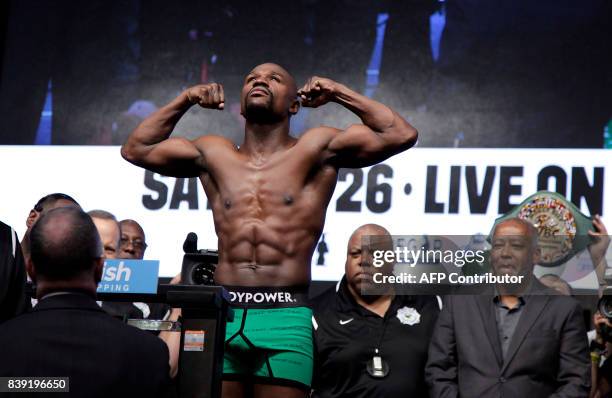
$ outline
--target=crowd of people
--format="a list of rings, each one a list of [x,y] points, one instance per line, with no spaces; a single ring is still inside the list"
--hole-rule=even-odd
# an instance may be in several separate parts
[[[538,280],[532,271],[539,258],[537,229],[528,222],[514,217],[496,226],[491,238],[491,266],[493,273],[528,276],[520,286],[488,286],[466,295],[459,291],[444,297],[429,295],[405,295],[389,287],[382,291],[371,291],[373,274],[372,255],[362,245],[363,237],[380,237],[393,247],[391,233],[378,224],[361,225],[348,239],[345,275],[337,285],[311,300],[314,359],[312,366],[311,397],[480,396],[515,396],[604,397],[609,393],[612,380],[611,364],[605,360],[610,354],[611,321],[595,311],[592,330],[587,336],[582,307],[572,296],[572,286],[555,274],[546,274]],[[105,210],[83,211],[76,199],[58,192],[41,198],[26,218],[27,231],[20,243],[14,230],[2,223],[3,233],[2,291],[0,336],[5,360],[0,368],[0,376],[70,375],[70,390],[74,395],[138,394],[148,391],[154,396],[173,396],[172,377],[176,377],[179,346],[165,335],[160,339],[124,323],[127,318],[178,319],[181,310],[154,303],[96,302],[95,294],[105,258],[143,259],[147,246],[144,230],[134,219],[119,221]],[[599,216],[596,222],[599,249],[607,250],[609,239]],[[110,375],[98,384],[98,394],[92,394],[88,378],[97,373]],[[26,273],[37,288],[32,302],[26,293]],[[386,263],[383,272],[392,273],[392,263]]]

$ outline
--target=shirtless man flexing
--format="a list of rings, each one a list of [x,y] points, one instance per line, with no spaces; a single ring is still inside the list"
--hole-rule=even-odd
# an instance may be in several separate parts
[[[225,104],[222,85],[214,83],[195,86],[186,90],[170,103],[148,117],[131,134],[121,149],[122,156],[131,163],[167,176],[199,178],[211,204],[219,249],[219,262],[215,274],[215,282],[229,289],[235,311],[235,321],[227,324],[224,364],[223,396],[303,397],[309,389],[312,375],[311,311],[305,304],[310,275],[311,257],[323,228],[327,206],[335,188],[339,167],[366,167],[380,162],[413,146],[417,138],[417,131],[393,110],[327,78],[312,77],[299,91],[292,76],[278,64],[266,63],[256,67],[246,76],[241,94],[241,113],[246,120],[243,144],[237,147],[226,138],[213,135],[203,136],[191,141],[181,137],[170,137],[175,125],[188,109],[196,104],[204,108],[222,110]],[[315,108],[332,101],[356,113],[363,123],[353,125],[344,130],[323,126],[308,130],[298,139],[289,136],[290,119],[302,106]]]

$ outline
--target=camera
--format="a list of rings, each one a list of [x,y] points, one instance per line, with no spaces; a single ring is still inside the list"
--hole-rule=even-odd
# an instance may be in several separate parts
[[[189,232],[183,245],[184,255],[182,263],[181,278],[182,284],[193,285],[214,285],[214,274],[218,261],[218,251],[209,249],[197,249],[197,243],[198,237],[194,232]]]
[[[597,307],[601,315],[606,317],[610,321],[612,321],[612,285],[612,269],[608,268],[610,269],[606,269],[604,276],[604,280],[606,285],[598,302]],[[605,324],[598,327],[600,328],[599,332],[603,339],[607,342],[612,342],[612,328]]]

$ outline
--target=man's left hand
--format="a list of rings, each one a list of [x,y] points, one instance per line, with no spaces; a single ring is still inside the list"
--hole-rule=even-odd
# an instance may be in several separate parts
[[[302,106],[315,108],[334,100],[337,90],[338,83],[337,83],[330,79],[314,76],[313,75],[307,82],[297,93],[301,100]]]

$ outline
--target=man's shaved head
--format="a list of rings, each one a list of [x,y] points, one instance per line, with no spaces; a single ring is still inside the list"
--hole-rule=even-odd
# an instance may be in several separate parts
[[[52,280],[67,280],[78,277],[91,271],[95,264],[95,260],[103,257],[102,245],[96,228],[91,218],[78,207],[62,207],[46,211],[33,227],[30,234],[31,252],[31,259],[36,271],[37,277]]]
[[[347,256],[345,264],[345,276],[350,290],[355,294],[360,296],[365,299],[364,296],[370,296],[370,299],[377,295],[383,294],[385,289],[385,285],[377,285],[373,283],[373,274],[379,271],[373,268],[372,253],[376,250],[393,250],[393,240],[388,230],[380,225],[374,224],[365,224],[356,229],[352,234],[349,240],[347,248]],[[389,272],[392,265],[388,264],[385,269],[381,269],[380,272]]]
[[[531,244],[533,248],[537,248],[538,244],[539,235],[538,230],[532,223],[526,220],[517,217],[513,217],[505,220],[501,222],[494,226],[491,236],[495,236],[498,229],[503,225],[514,225],[519,227],[524,230],[524,235],[528,237]]]
[[[68,195],[63,193],[55,193],[44,196],[34,205],[34,210],[38,212],[42,212],[59,206],[55,206],[57,202],[62,201],[60,204],[62,205],[65,203],[72,203],[75,207],[80,207],[79,203],[75,199]]]
[[[250,74],[262,69],[274,70],[274,71],[287,79],[287,83],[290,87],[291,90],[295,92],[295,96],[297,96],[297,85],[293,76],[283,67],[275,63],[270,62],[266,62],[258,65],[253,68],[249,73]]]
[[[384,227],[380,225],[371,223],[369,224],[365,224],[359,227],[352,233],[351,238],[357,235],[366,235],[387,236],[391,236],[390,232]]]
[[[126,220],[121,220],[119,223],[120,227],[123,228],[126,226],[132,226],[138,230],[142,235],[144,235],[144,231],[140,224],[136,221],[131,219],[124,219]]]
[[[351,246],[361,246],[363,240],[365,236],[369,242],[363,242],[375,249],[393,250],[393,241],[390,232],[385,228],[377,224],[366,224],[357,228],[352,234],[349,240],[348,249],[350,251]]]

